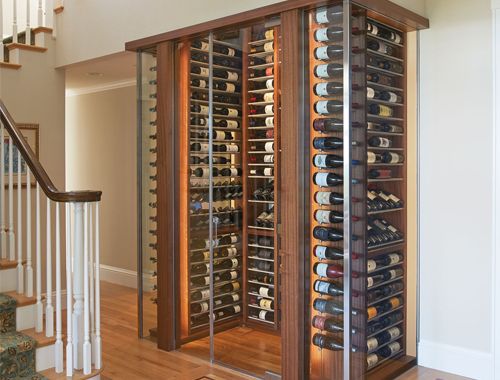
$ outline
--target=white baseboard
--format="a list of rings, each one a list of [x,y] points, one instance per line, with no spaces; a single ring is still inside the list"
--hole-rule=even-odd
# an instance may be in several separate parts
[[[129,270],[111,266],[100,264],[100,280],[124,286],[131,288],[137,288],[137,272]]]
[[[493,355],[490,353],[470,350],[459,347],[435,343],[427,341],[420,341],[418,348],[418,364],[422,366],[446,372],[479,380],[490,380],[494,379],[493,363]]]

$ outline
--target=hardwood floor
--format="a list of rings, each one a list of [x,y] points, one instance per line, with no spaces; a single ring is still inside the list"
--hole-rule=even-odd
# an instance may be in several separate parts
[[[146,339],[138,339],[137,326],[136,290],[103,282],[101,288],[103,355],[104,369],[100,379],[107,380],[165,379],[174,380],[247,380],[253,378],[217,365],[211,365],[204,360],[187,354],[189,350],[201,352],[208,347],[206,343],[194,342],[180,352],[166,352],[157,349],[155,343]],[[464,378],[420,367],[411,370],[396,380],[464,380]],[[247,336],[256,332],[250,329],[238,328],[234,332],[238,334],[238,339],[231,338],[235,343],[240,345],[258,358],[260,347],[252,347],[248,342]],[[221,353],[226,361],[233,356],[232,346],[227,343],[226,335],[220,334]],[[266,342],[267,348],[275,357],[279,357],[279,347],[276,349],[276,343]],[[56,375],[53,370],[42,373],[51,380],[67,378],[63,375]],[[234,365],[247,366],[250,361],[246,356],[247,362],[239,361]],[[271,360],[267,369],[273,369],[272,365],[275,361]]]

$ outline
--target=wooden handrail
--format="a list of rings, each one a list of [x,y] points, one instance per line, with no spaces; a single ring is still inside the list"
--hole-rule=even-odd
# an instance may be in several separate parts
[[[20,131],[6,107],[4,103],[0,99],[0,119],[25,161],[44,192],[49,199],[58,202],[92,202],[101,201],[102,191],[78,191],[62,192],[57,189],[51,180]],[[2,172],[0,175],[4,175]]]

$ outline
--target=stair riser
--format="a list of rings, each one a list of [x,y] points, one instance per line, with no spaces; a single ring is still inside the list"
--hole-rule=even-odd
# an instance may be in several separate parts
[[[55,344],[39,348],[36,349],[36,371],[39,372],[55,367]]]
[[[28,306],[17,307],[16,314],[16,323],[17,331],[27,330],[35,327],[35,319],[36,305],[26,305]]]
[[[0,271],[0,292],[7,292],[16,290],[17,278],[17,272],[16,268],[11,268],[13,269],[5,269]]]

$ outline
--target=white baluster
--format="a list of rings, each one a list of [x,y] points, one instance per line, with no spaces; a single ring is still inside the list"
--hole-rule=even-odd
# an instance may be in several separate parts
[[[26,266],[26,297],[33,297],[33,270],[32,263],[31,240],[31,180],[30,171],[29,167],[26,167],[26,257],[27,261]]]
[[[41,295],[42,291],[42,270],[41,247],[41,236],[40,221],[41,217],[40,212],[40,186],[38,182],[36,184],[36,291],[37,295],[36,314],[36,332],[43,332],[43,307]]]
[[[17,43],[18,41],[18,36],[17,17],[17,0],[13,0],[13,43]]]
[[[25,33],[26,39],[25,44],[30,45],[31,43],[31,36],[30,17],[30,1],[32,0],[26,0],[26,35]]]
[[[89,262],[88,231],[88,203],[84,203],[84,269],[83,277],[84,283],[84,330],[83,353],[83,374],[87,375],[91,373],[91,348],[90,337],[89,314],[89,270],[88,266]]]
[[[63,373],[63,353],[62,330],[62,321],[61,298],[61,267],[60,258],[61,254],[60,239],[60,215],[59,202],[56,202],[55,212],[56,212],[56,284],[56,332],[55,355],[55,369],[56,373]]]
[[[38,27],[42,27],[43,25],[43,15],[42,0],[38,0],[38,8],[37,12],[38,18]]]
[[[8,232],[9,238],[9,253],[10,261],[15,261],[15,237],[14,230],[13,207],[13,143],[11,138],[9,136],[8,145],[9,143],[8,160],[8,171],[9,169],[8,178],[9,183],[8,188],[9,216],[9,228]]]
[[[4,60],[4,53],[3,34],[3,0],[0,0],[0,30],[2,39],[1,37],[0,40],[0,62],[3,62]],[[3,154],[2,156],[2,161],[3,159]],[[2,175],[4,174],[2,171]]]
[[[96,202],[95,209],[95,277],[95,345],[93,348],[95,352],[95,369],[101,369],[102,365],[102,351],[101,344],[100,321],[100,246],[99,223],[99,202]]]
[[[73,245],[73,297],[75,301],[74,305],[73,320],[73,365],[75,369],[82,369],[83,363],[83,354],[82,350],[83,346],[83,313],[84,309],[83,294],[83,243],[83,203],[75,203],[74,210],[74,222]]]
[[[72,270],[71,266],[72,262],[71,247],[71,236],[70,213],[70,204],[66,203],[65,207],[66,239],[66,277],[67,299],[67,334],[66,357],[66,377],[72,377],[73,373],[73,350],[72,327],[72,317],[73,319],[72,310]]]
[[[7,258],[7,238],[5,216],[6,212],[5,211],[5,155],[4,138],[5,134],[4,125],[0,122],[0,136],[1,140],[0,151],[1,158],[0,165],[1,176],[0,177],[0,229],[1,251],[1,257],[5,259]],[[0,0],[0,6],[2,1]]]
[[[53,0],[46,0],[45,3],[45,8],[46,6],[45,13],[45,26],[51,28],[53,27],[54,11],[54,4]]]
[[[95,320],[94,297],[94,270],[93,247],[93,224],[92,207],[92,203],[88,203],[89,231],[89,240],[88,244],[89,250],[89,286],[90,298],[89,302],[90,324],[90,332],[91,346],[94,347],[95,345]],[[92,351],[92,364],[96,363],[95,362],[95,351]]]
[[[22,244],[22,164],[22,159],[20,151],[18,149],[17,154],[17,183],[18,187],[17,196],[17,227],[17,254],[18,258],[17,271],[18,279],[17,290],[18,294],[22,294],[24,291],[24,269],[23,265]]]
[[[51,239],[51,206],[50,199],[47,197],[46,216],[46,259],[47,266],[46,271],[47,276],[46,295],[46,309],[45,313],[46,325],[46,336],[51,338],[54,334],[54,309],[52,303],[52,262]]]

